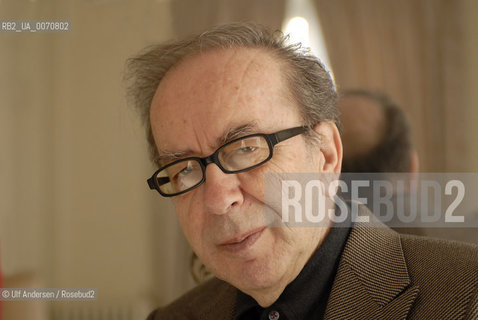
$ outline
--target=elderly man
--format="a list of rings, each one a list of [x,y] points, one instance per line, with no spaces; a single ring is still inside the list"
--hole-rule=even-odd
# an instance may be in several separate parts
[[[281,217],[281,208],[267,200],[266,173],[340,173],[342,152],[335,92],[329,76],[319,61],[298,46],[288,46],[283,36],[256,25],[233,24],[218,27],[193,38],[152,47],[129,61],[130,92],[145,120],[153,159],[159,168],[148,181],[150,188],[173,200],[182,230],[197,256],[216,277],[196,288],[170,305],[152,312],[150,319],[384,319],[472,318],[476,316],[478,256],[476,247],[402,236],[382,225],[373,227],[357,224],[352,228],[334,228],[329,220],[317,227],[275,226],[268,224],[264,211],[271,210]],[[361,207],[362,214],[368,215],[367,208]]]

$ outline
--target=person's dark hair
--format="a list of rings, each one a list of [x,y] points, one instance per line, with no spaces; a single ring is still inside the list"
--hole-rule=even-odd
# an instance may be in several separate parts
[[[263,49],[272,54],[284,67],[284,76],[286,77],[291,96],[295,99],[300,107],[304,125],[312,127],[320,121],[334,121],[340,131],[340,123],[336,104],[337,96],[331,77],[319,60],[299,44],[289,45],[286,37],[279,31],[274,32],[261,25],[249,23],[235,23],[218,26],[201,34],[182,40],[147,47],[143,52],[127,61],[125,79],[128,85],[127,91],[129,99],[139,111],[145,126],[152,160],[156,162],[158,154],[151,131],[149,112],[153,97],[159,84],[169,70],[186,58],[210,50],[236,48],[254,48]]]
[[[339,95],[342,97],[360,97],[368,99],[375,102],[381,107],[385,117],[385,131],[378,145],[369,152],[351,157],[344,157],[342,164],[342,172],[355,172],[359,173],[380,172],[406,172],[410,171],[410,160],[412,149],[411,132],[410,125],[406,116],[402,110],[387,96],[381,92],[361,89],[355,90],[346,90]]]

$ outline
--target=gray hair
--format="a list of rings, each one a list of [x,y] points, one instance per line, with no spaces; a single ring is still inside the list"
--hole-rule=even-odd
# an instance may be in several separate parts
[[[127,94],[130,102],[134,104],[139,111],[146,130],[151,159],[157,163],[158,155],[151,129],[149,113],[153,97],[159,84],[168,71],[187,57],[214,49],[245,48],[258,48],[268,51],[286,66],[284,74],[291,94],[299,106],[301,115],[305,126],[312,127],[320,121],[334,121],[340,131],[340,123],[336,104],[337,96],[332,80],[322,63],[306,49],[299,44],[287,44],[288,37],[283,35],[281,31],[272,31],[263,26],[250,23],[235,23],[215,27],[201,34],[190,37],[186,39],[151,46],[146,48],[135,57],[130,58],[127,62],[126,67],[125,79],[127,83]]]

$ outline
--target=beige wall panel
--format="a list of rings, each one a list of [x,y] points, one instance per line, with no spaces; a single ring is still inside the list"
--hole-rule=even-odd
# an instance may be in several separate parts
[[[471,46],[469,40],[473,27],[469,25],[476,22],[476,12],[464,9],[464,0],[451,1],[441,0],[366,0],[362,1],[346,0],[329,1],[325,0],[316,0],[335,77],[339,88],[349,88],[364,87],[382,90],[391,95],[410,117],[414,133],[415,141],[420,157],[423,171],[435,172],[472,171],[478,169],[468,161],[478,150],[477,144],[470,143],[467,139],[472,129],[469,119],[470,107],[465,100],[465,91],[464,80],[474,62],[470,62],[471,58],[466,58],[472,52],[466,48]]]
[[[154,193],[148,190],[145,180],[154,170],[147,157],[144,133],[136,113],[126,105],[122,79],[125,60],[148,44],[169,38],[171,31],[168,1],[0,1],[0,19],[40,20],[45,18],[71,21],[71,33],[19,34],[0,33],[0,82],[1,86],[0,125],[1,160],[0,173],[0,234],[2,269],[7,277],[25,271],[35,274],[46,287],[98,287],[99,301],[95,305],[134,304],[136,300],[155,305],[170,300],[192,285],[187,267],[190,252],[178,229],[173,210]],[[175,290],[167,274],[183,279]],[[157,235],[167,234],[169,241]],[[172,259],[162,259],[169,254]],[[183,264],[183,269],[174,267]]]

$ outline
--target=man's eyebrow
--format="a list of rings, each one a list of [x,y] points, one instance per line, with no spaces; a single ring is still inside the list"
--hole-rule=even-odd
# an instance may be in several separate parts
[[[225,143],[232,140],[248,134],[254,133],[257,129],[257,125],[254,121],[246,124],[231,128],[228,129],[222,136],[217,139],[217,147],[219,147]],[[154,161],[158,166],[162,166],[168,163],[170,163],[176,160],[190,156],[193,153],[190,151],[178,152],[174,152],[166,150],[158,150],[158,156]]]
[[[255,133],[258,127],[256,122],[252,122],[232,128],[228,129],[223,135],[222,137],[218,138],[217,143],[219,145],[221,145],[227,142],[246,135],[248,134]]]
[[[158,166],[161,166],[179,159],[184,158],[187,154],[188,156],[189,152],[173,152],[165,150],[158,150],[159,155],[157,157],[154,161]]]

